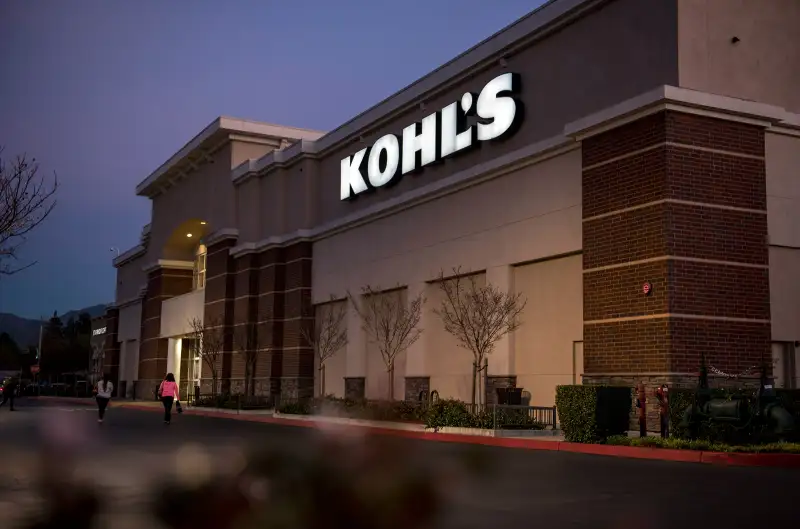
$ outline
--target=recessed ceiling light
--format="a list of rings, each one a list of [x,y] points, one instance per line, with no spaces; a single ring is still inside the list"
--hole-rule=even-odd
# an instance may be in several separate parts
[[[191,233],[187,233],[186,235],[189,239],[190,237],[191,239],[192,235]]]
[[[206,225],[206,222],[205,221],[201,221],[200,224],[202,225]]]

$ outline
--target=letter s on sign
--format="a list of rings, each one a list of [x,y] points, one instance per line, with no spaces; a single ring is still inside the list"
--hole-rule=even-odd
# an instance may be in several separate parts
[[[519,121],[521,112],[520,103],[514,97],[519,88],[519,78],[517,73],[505,73],[489,81],[482,90],[478,98],[476,112],[480,118],[493,120],[489,124],[477,123],[477,136],[479,141],[496,139],[511,131]]]

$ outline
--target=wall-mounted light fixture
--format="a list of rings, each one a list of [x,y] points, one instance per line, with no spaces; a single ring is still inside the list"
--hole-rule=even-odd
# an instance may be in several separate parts
[[[187,238],[191,238],[193,236],[192,233],[188,233],[186,234]]]
[[[740,38],[737,36],[733,36],[730,41],[733,44],[737,44],[739,41],[740,43]]]

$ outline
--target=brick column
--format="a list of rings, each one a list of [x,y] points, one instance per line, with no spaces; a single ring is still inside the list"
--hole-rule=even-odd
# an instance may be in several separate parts
[[[260,352],[257,370],[257,376],[265,378],[268,382],[268,386],[265,390],[274,398],[280,396],[282,371],[283,347],[284,289],[285,282],[284,265],[284,252],[282,248],[271,248],[260,253],[258,257],[259,269],[258,275],[257,322],[258,322],[257,339]]]
[[[208,244],[207,242],[204,323],[205,328],[218,327],[222,338],[222,349],[217,367],[219,380],[217,391],[228,394],[231,390],[231,380],[233,357],[235,353],[233,339],[235,284],[236,275],[235,270],[235,260],[230,254],[230,249],[236,244],[236,238],[232,236],[222,238],[212,235]],[[203,384],[211,384],[211,379],[209,373],[203,372]]]
[[[118,339],[119,309],[115,308],[106,309],[105,320],[106,331],[104,341],[104,354],[102,367],[103,373],[108,373],[115,386],[119,386],[120,350],[120,343]]]
[[[232,390],[236,393],[244,393],[245,387],[245,376],[246,358],[240,353],[241,347],[246,346],[249,351],[256,350],[257,357],[254,375],[254,395],[260,395],[269,394],[269,384],[268,359],[262,357],[261,351],[266,350],[258,341],[258,328],[259,316],[258,312],[260,273],[260,263],[259,254],[249,253],[238,257],[234,261],[235,277],[234,320],[233,335],[235,352],[232,365]]]
[[[312,246],[311,242],[299,242],[286,247],[284,251],[285,265],[283,344],[281,395],[288,398],[311,397],[314,393],[314,350],[303,338],[303,329],[313,333],[314,323],[314,310],[311,287]]]
[[[584,382],[634,384],[643,379],[650,387],[663,381],[694,386],[702,352],[710,365],[727,372],[738,373],[770,356],[770,322],[764,136],[760,126],[669,110],[662,111],[583,140]],[[647,296],[642,289],[645,283],[653,285]]]
[[[147,291],[142,302],[141,329],[141,338],[139,358],[139,377],[136,390],[136,396],[147,400],[154,395],[153,391],[166,374],[168,353],[168,339],[160,337],[160,330],[162,302],[167,299],[187,293],[191,291],[193,279],[192,262],[187,262],[182,268],[166,268],[157,264],[148,271]]]

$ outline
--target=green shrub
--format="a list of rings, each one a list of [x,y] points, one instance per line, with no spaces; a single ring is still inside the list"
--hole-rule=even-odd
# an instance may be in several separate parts
[[[655,448],[662,448],[688,450],[696,450],[735,453],[785,453],[800,454],[800,443],[777,443],[746,445],[734,445],[723,443],[715,443],[705,440],[693,440],[674,438],[665,439],[658,437],[633,438],[626,436],[619,435],[606,438],[606,444],[613,445]]]
[[[465,404],[461,401],[449,399],[443,399],[436,402],[430,406],[426,414],[425,425],[428,428],[455,427],[471,427],[475,424],[475,420]]]
[[[632,389],[625,387],[605,386],[566,385],[556,387],[556,402],[561,428],[567,441],[571,442],[586,443],[601,442],[610,436],[625,434],[629,428],[630,415],[632,404]]]
[[[545,426],[533,420],[525,410],[505,409],[498,409],[496,413],[493,408],[489,407],[475,413],[471,412],[465,403],[457,400],[447,399],[438,401],[430,406],[425,415],[425,427],[430,428],[441,428],[445,427],[462,428],[501,429],[516,429],[537,430],[544,429]]]
[[[277,411],[282,414],[308,415],[312,413],[312,407],[310,401],[296,401],[294,402],[283,403],[279,406]]]

